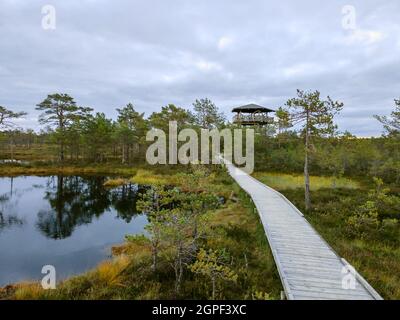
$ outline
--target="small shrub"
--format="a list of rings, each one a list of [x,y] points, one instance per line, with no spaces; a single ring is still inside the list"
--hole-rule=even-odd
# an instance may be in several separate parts
[[[393,221],[384,218],[388,211],[390,213],[391,208],[399,202],[398,197],[388,195],[391,189],[384,188],[382,179],[374,178],[374,188],[369,191],[368,196],[368,200],[362,205],[357,208],[353,215],[349,217],[347,221],[349,229],[349,233],[361,236],[370,236],[371,231],[372,233],[380,228],[389,228],[389,225],[393,225]],[[383,224],[386,219],[387,221]]]

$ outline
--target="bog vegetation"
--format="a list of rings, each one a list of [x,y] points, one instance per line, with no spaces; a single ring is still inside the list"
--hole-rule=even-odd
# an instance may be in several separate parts
[[[39,283],[23,283],[5,287],[0,292],[0,297],[22,299],[165,299],[186,298],[209,299],[269,299],[278,298],[281,288],[280,281],[259,220],[252,204],[248,198],[220,167],[207,168],[195,166],[177,175],[171,180],[170,176],[157,173],[168,184],[160,184],[149,189],[142,197],[138,205],[148,216],[149,222],[146,227],[147,235],[127,235],[124,243],[113,248],[113,259],[106,261],[88,273],[71,278],[59,284],[56,290],[43,290]]]
[[[170,104],[147,116],[136,111],[132,103],[117,109],[118,117],[114,120],[101,113],[95,113],[91,108],[78,106],[71,96],[64,94],[51,94],[37,105],[43,126],[40,131],[21,129],[11,125],[16,118],[24,116],[24,112],[13,112],[4,107],[0,107],[1,142],[1,156],[5,161],[0,166],[0,174],[5,175],[62,173],[73,174],[82,171],[91,172],[114,173],[119,177],[106,182],[109,188],[125,183],[127,179],[153,185],[141,202],[142,209],[149,217],[146,236],[127,236],[126,242],[114,249],[115,260],[105,262],[90,273],[67,280],[56,291],[44,292],[36,285],[17,285],[2,291],[3,296],[22,298],[235,298],[278,298],[280,288],[279,279],[261,226],[250,202],[223,170],[215,167],[177,166],[148,167],[145,160],[146,145],[145,136],[148,129],[157,128],[167,131],[169,121],[177,121],[179,128],[213,128],[232,127],[209,99],[195,100],[193,112]],[[382,123],[384,131],[380,137],[360,138],[348,132],[341,132],[334,122],[335,115],[345,106],[340,102],[321,97],[318,91],[312,92],[298,91],[296,96],[277,110],[274,124],[255,128],[255,177],[282,192],[302,210],[310,221],[337,251],[360,271],[384,298],[400,298],[400,281],[397,276],[400,271],[400,196],[400,100],[394,100],[394,109],[391,115],[377,115],[375,120]]]

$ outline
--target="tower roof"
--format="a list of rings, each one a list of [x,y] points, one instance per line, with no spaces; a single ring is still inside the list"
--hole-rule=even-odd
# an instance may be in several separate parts
[[[274,112],[276,111],[271,109],[255,104],[249,104],[242,106],[233,108],[232,111],[233,112],[252,113],[257,111],[262,112]]]

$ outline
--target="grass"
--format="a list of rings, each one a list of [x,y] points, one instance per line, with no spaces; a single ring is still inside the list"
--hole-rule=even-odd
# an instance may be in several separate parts
[[[241,286],[247,286],[253,288],[246,293],[245,299],[255,299],[257,295],[267,294],[272,299],[279,299],[281,290],[283,290],[273,257],[266,238],[264,229],[262,225],[257,211],[250,197],[235,184],[235,190],[233,194],[238,196],[237,202],[233,202],[226,208],[219,211],[212,221],[213,225],[221,228],[226,232],[224,236],[216,237],[209,239],[209,246],[216,248],[225,247],[241,264],[241,268],[244,268],[247,277],[241,277]]]
[[[178,181],[177,177],[174,175],[168,174],[164,172],[157,172],[152,170],[152,168],[148,168],[150,169],[138,169],[138,170],[135,175],[131,178],[131,182],[132,182],[145,185],[176,185]]]
[[[185,182],[178,175],[189,171],[188,167],[176,166],[167,166],[159,167],[141,164],[133,166],[113,163],[99,164],[76,164],[68,163],[62,164],[58,162],[33,162],[28,164],[22,164],[12,163],[0,164],[0,176],[9,176],[32,175],[40,176],[57,175],[105,175],[118,176],[109,179],[105,185],[109,187],[116,187],[130,182],[147,185],[181,185]]]
[[[119,186],[124,185],[129,183],[129,180],[122,178],[110,178],[106,180],[103,185],[108,188],[114,188]]]
[[[264,172],[257,172],[253,174],[254,177],[267,185],[275,189],[280,190],[284,190],[302,188],[304,187],[304,176],[300,174],[284,174]],[[344,177],[339,177],[339,178],[330,176],[326,177],[322,176],[310,176],[310,182],[311,190],[313,191],[325,188],[337,188],[356,189],[360,188],[360,183],[354,180]]]
[[[57,160],[58,154],[58,148],[56,145],[46,144],[36,144],[36,143],[30,146],[14,146],[12,150],[9,145],[0,145],[0,151],[1,157],[5,159],[9,159],[12,157],[15,159],[23,160],[36,161],[53,161]],[[1,142],[1,136],[0,139]]]
[[[0,164],[0,176],[9,176],[32,175],[40,176],[55,175],[91,175],[91,174],[131,176],[136,174],[138,168],[132,167],[108,164],[98,165],[77,165],[69,164],[61,165],[58,163],[34,163],[25,165],[9,164]]]

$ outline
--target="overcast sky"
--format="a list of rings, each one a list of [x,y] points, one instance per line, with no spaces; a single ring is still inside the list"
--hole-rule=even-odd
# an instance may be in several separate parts
[[[389,114],[394,107],[393,98],[400,98],[400,0],[372,1],[304,1],[182,0],[148,0],[144,1],[120,0],[70,0],[66,1],[0,0],[0,104],[13,110],[24,110],[30,114],[18,123],[22,126],[38,128],[35,106],[50,93],[61,92],[71,94],[79,105],[89,106],[114,118],[116,108],[132,102],[137,110],[149,114],[170,102],[189,109],[196,98],[209,97],[230,119],[232,107],[253,102],[276,109],[296,94],[296,89],[318,89],[323,94],[344,102],[345,108],[337,120],[340,129],[364,136],[380,135],[382,127],[371,117],[375,114]],[[56,11],[56,30],[42,29],[42,7],[47,4],[53,5]],[[355,9],[355,25],[350,23],[342,12],[344,5],[352,5]]]

